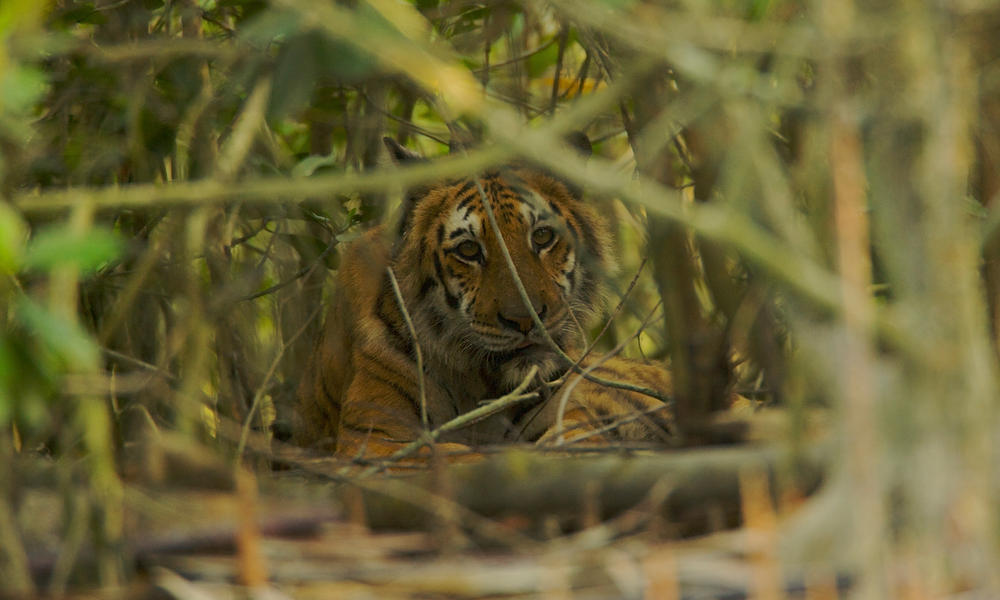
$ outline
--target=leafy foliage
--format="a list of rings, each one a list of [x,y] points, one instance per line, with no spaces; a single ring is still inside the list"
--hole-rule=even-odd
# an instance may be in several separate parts
[[[402,187],[518,159],[532,160],[582,188],[620,224],[622,274],[611,285],[625,301],[603,343],[606,350],[637,331],[651,308],[662,302],[662,318],[640,332],[627,352],[669,361],[677,380],[677,417],[692,437],[713,412],[733,407],[780,407],[794,424],[780,441],[804,450],[814,441],[807,425],[817,409],[830,413],[840,476],[827,492],[857,507],[857,515],[822,515],[829,539],[845,535],[856,543],[835,558],[855,566],[869,589],[883,590],[891,557],[916,552],[934,566],[928,594],[996,584],[996,473],[998,284],[997,195],[1000,191],[997,11],[990,3],[817,2],[778,0],[679,2],[623,1],[543,2],[235,0],[0,2],[0,500],[0,578],[22,592],[33,588],[19,534],[4,514],[16,512],[19,484],[39,456],[52,456],[64,482],[87,481],[88,493],[78,498],[90,514],[102,583],[114,584],[128,576],[119,559],[121,480],[138,443],[171,431],[239,463],[250,431],[269,442],[284,423],[340,245],[377,220],[390,218]],[[392,170],[381,153],[384,134],[436,157],[451,144],[468,148],[423,170]],[[561,143],[574,129],[587,131],[597,150],[589,166]],[[64,538],[80,508],[67,500]]]

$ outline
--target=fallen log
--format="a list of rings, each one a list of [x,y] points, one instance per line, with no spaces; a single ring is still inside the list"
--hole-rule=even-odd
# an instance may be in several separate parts
[[[564,527],[575,528],[589,521],[608,519],[643,505],[683,536],[738,524],[740,509],[740,476],[766,476],[767,487],[775,497],[779,492],[794,490],[802,496],[810,494],[822,483],[823,453],[818,450],[799,455],[765,445],[695,449],[652,453],[627,453],[606,451],[574,456],[554,456],[539,452],[509,451],[469,464],[442,465],[421,474],[373,479],[352,479],[333,474],[339,482],[334,495],[347,507],[357,503],[359,490],[366,525],[378,529],[424,529],[440,523],[442,518],[462,519],[460,513],[500,520],[524,516],[533,520],[555,517]],[[314,462],[309,471],[323,471]]]

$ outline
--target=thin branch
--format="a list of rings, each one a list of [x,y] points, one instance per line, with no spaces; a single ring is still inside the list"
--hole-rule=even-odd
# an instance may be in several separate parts
[[[109,356],[124,361],[161,376],[171,381],[176,381],[177,377],[168,371],[158,366],[139,359],[111,349],[106,347],[101,347],[100,350]]]
[[[529,297],[504,240],[490,201],[477,176],[475,183],[486,212],[493,233],[497,240],[500,249],[518,292],[535,326],[547,344],[574,370],[593,382],[608,386],[635,392],[667,402],[671,401],[661,393],[652,389],[623,382],[604,379],[593,375],[580,368],[576,360],[569,356],[553,339],[532,305]]]
[[[200,15],[203,20],[214,25],[225,32],[231,37],[236,35],[235,29],[229,25],[213,17],[208,10],[202,10]]]
[[[430,445],[439,438],[442,434],[463,428],[487,418],[512,406],[523,401],[538,398],[538,393],[523,393],[526,388],[532,383],[538,371],[537,365],[533,365],[521,382],[514,390],[500,397],[450,420],[433,430],[425,432],[420,438],[409,443],[386,459],[386,463],[396,462],[409,457],[425,445]],[[385,465],[375,465],[361,473],[361,477],[367,477],[383,469]]]
[[[35,586],[31,578],[30,563],[26,549],[23,544],[17,524],[16,514],[8,500],[8,494],[4,493],[0,500],[0,555],[5,559],[0,567],[0,574],[2,574],[9,592],[27,597],[31,596]],[[2,443],[7,443],[6,438]]]
[[[422,353],[416,331],[399,287],[398,282],[391,267],[386,266],[386,270],[397,302],[412,339],[415,350],[422,426],[426,433],[429,428],[426,400],[426,392]]]
[[[581,435],[564,441],[560,441],[558,445],[571,445],[614,430],[623,425],[647,417],[656,413],[671,409],[669,405],[651,407],[641,411],[636,411],[615,420],[599,428],[586,431]]]
[[[437,134],[416,124],[412,120],[401,117],[382,107],[377,103],[372,101],[367,93],[363,90],[359,90],[359,94],[363,96],[368,106],[387,118],[401,124],[406,126],[411,132],[416,133],[433,140],[445,146],[449,145],[449,141],[440,134]]]
[[[130,62],[151,59],[163,60],[179,56],[191,55],[212,58],[235,58],[248,55],[249,45],[223,45],[211,40],[182,38],[168,38],[129,43],[98,46],[90,42],[74,47],[69,47],[66,51],[78,51],[86,53],[89,58],[104,62]]]
[[[576,318],[571,309],[570,314],[573,318],[583,340],[585,350],[575,362],[576,365],[581,364],[596,346],[600,339],[604,336],[611,326],[623,307],[628,297],[633,290],[638,280],[640,274],[648,259],[644,257],[639,267],[622,297],[616,307],[607,318],[601,330],[594,338],[592,342],[586,339],[587,334],[584,327]],[[568,309],[570,304],[563,294],[562,298]],[[556,381],[562,381],[562,378]]]
[[[593,342],[589,345],[581,356],[580,361],[585,359],[608,330],[623,308],[626,301],[634,289],[641,273],[648,261],[648,256],[644,256],[635,274],[626,289],[619,302],[608,317],[599,333],[594,338]]]
[[[606,361],[620,353],[625,347],[643,331],[662,304],[662,299],[653,309],[637,330],[619,344],[611,351],[592,364],[583,369],[577,377],[567,383],[560,395],[556,421],[556,430],[559,434],[557,445],[562,445],[565,441],[563,437],[563,424],[564,414],[568,404],[569,396],[582,379],[586,377],[593,371],[603,365]],[[664,408],[673,407],[673,400],[661,398],[664,402]]]
[[[450,177],[458,177],[508,161],[515,156],[515,152],[498,147],[488,147],[460,156],[441,157],[432,163],[423,163],[400,169],[316,175],[308,178],[294,179],[287,177],[250,177],[234,182],[206,179],[191,181],[176,181],[168,184],[156,183],[121,185],[98,187],[76,187],[72,189],[20,193],[12,197],[12,205],[28,215],[68,210],[83,202],[90,202],[98,209],[115,209],[186,206],[220,204],[239,200],[246,204],[272,204],[319,196],[330,196],[340,193],[359,193],[382,192],[398,187],[404,188]]]
[[[576,96],[580,96],[583,92],[589,70],[591,59],[591,55],[588,51],[575,79],[576,79]],[[573,86],[568,86],[562,97],[567,98],[572,97],[572,90]]]
[[[561,150],[560,143],[549,134],[527,128],[514,128],[507,118],[494,115],[487,117],[490,132],[505,146],[594,192],[615,195],[627,203],[639,206],[689,228],[695,233],[708,239],[729,245],[743,254],[748,263],[756,264],[798,296],[835,315],[843,314],[844,307],[840,297],[840,278],[816,259],[797,252],[789,245],[731,206],[709,203],[685,204],[677,191],[647,177],[621,174],[611,163],[594,160],[587,161]],[[899,317],[881,311],[875,317],[875,328],[882,337],[896,349],[913,358],[927,355],[927,342],[904,328]],[[560,120],[560,114],[552,122]]]
[[[559,43],[551,93],[551,98],[549,110],[551,114],[554,114],[556,109],[559,98],[559,87],[565,51],[567,45],[569,32],[568,26],[563,25],[558,36]]]
[[[492,43],[489,35],[483,35],[483,68],[473,71],[474,74],[481,75],[481,83],[484,95],[488,88],[490,73],[490,54]],[[484,16],[482,29],[485,32],[489,31],[489,28],[492,11],[486,11]]]
[[[265,126],[265,113],[272,84],[272,77],[266,76],[258,79],[237,117],[229,135],[226,139],[215,163],[215,177],[226,180],[233,178],[238,172],[244,163],[258,132]]]
[[[276,355],[255,394],[248,414],[243,425],[235,456],[236,470],[242,469],[241,459],[249,434],[252,422],[270,380],[274,374],[286,350],[312,323],[319,313],[321,306],[317,305],[302,325],[288,340],[283,343]]]
[[[245,296],[240,300],[245,301],[252,300],[270,294],[283,288],[303,277],[309,275],[332,250],[338,244],[335,235],[331,241],[321,253],[308,265],[300,269],[289,278],[260,291]]]
[[[230,241],[226,247],[228,251],[235,247],[248,242],[255,237],[262,231],[267,231],[270,233],[274,233],[267,229],[267,225],[272,221],[273,217],[266,217],[261,220],[260,226],[241,236]]]
[[[585,96],[537,130],[521,126],[516,115],[499,107],[482,117],[499,144],[464,154],[446,157],[389,172],[378,170],[362,173],[344,173],[293,180],[283,177],[248,178],[240,182],[204,180],[166,185],[150,184],[23,193],[13,196],[12,205],[28,215],[66,210],[86,200],[99,208],[116,208],[210,204],[239,200],[245,203],[271,203],[344,192],[365,193],[415,185],[444,178],[465,176],[508,161],[519,154],[552,169],[556,173],[597,192],[614,194],[631,204],[638,205],[692,229],[695,234],[730,245],[751,263],[756,264],[799,296],[836,315],[844,311],[839,292],[839,278],[814,258],[803,256],[749,218],[727,206],[708,204],[686,205],[681,201],[679,193],[645,177],[621,174],[615,166],[592,160],[589,165],[562,151],[556,139],[593,118],[630,91],[636,82],[623,76],[599,92]],[[898,317],[884,313],[876,315],[876,328],[887,341],[910,357],[920,356],[927,344],[902,327]]]
[[[490,64],[488,60],[484,66],[476,69],[471,69],[474,74],[481,74],[485,71],[498,69],[507,66],[523,61],[545,50],[559,39],[556,37],[553,38],[536,48],[513,58],[497,63]]]

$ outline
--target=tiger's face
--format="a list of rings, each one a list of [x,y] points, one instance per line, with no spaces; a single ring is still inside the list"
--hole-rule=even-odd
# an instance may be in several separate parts
[[[481,367],[506,390],[516,386],[534,364],[543,378],[550,378],[566,367],[536,325],[506,260],[501,240],[506,247],[530,303],[548,334],[563,350],[574,346],[582,337],[582,328],[600,305],[599,283],[602,270],[609,266],[607,224],[592,209],[570,193],[564,184],[545,174],[526,168],[512,168],[479,177],[478,181],[464,180],[436,186],[414,195],[402,224],[396,261],[410,285],[406,299],[423,346],[438,350],[441,359],[459,369]],[[495,234],[482,195],[489,199],[501,236]]]

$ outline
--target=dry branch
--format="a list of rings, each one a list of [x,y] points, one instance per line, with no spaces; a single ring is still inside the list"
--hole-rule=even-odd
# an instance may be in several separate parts
[[[808,493],[816,489],[821,479],[822,463],[818,452],[793,461],[791,454],[772,448],[735,447],[680,451],[667,454],[623,454],[611,449],[588,456],[548,456],[539,453],[509,452],[477,463],[450,465],[447,470],[456,503],[480,515],[491,518],[518,515],[536,519],[548,514],[573,519],[579,517],[588,486],[596,484],[597,503],[602,518],[608,518],[640,505],[658,483],[664,482],[670,489],[663,502],[661,516],[687,533],[703,530],[715,512],[728,516],[732,525],[739,511],[739,476],[743,471],[753,470],[768,474],[772,491],[779,487],[777,481],[793,481],[799,492]],[[369,527],[419,529],[433,522],[432,507],[413,502],[412,489],[434,492],[434,479],[429,474],[412,477],[349,483],[362,486]],[[336,494],[343,499],[347,488],[341,488]],[[789,479],[776,477],[779,473],[792,475]]]

